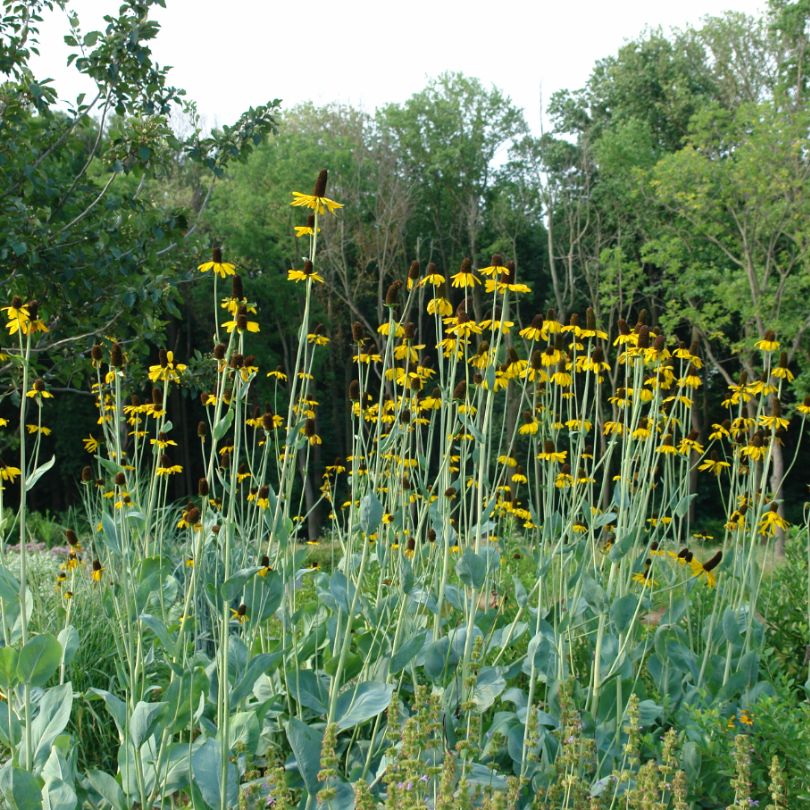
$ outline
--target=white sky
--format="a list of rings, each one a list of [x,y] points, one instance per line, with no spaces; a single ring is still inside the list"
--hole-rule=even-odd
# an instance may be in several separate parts
[[[167,0],[167,8],[155,11],[162,28],[152,47],[158,63],[174,66],[169,79],[197,103],[204,122],[210,126],[231,123],[246,109],[279,96],[286,108],[306,99],[321,104],[336,100],[371,111],[388,101],[400,102],[424,87],[428,79],[446,70],[459,71],[498,87],[523,109],[532,129],[539,127],[541,93],[546,102],[556,89],[582,87],[597,59],[614,54],[623,43],[636,37],[646,26],[679,27],[728,10],[757,14],[764,8],[764,0],[572,0],[542,3],[537,0],[502,0],[487,3],[476,0],[412,0],[405,2],[375,0]],[[74,68],[65,66],[68,50],[61,39],[68,31],[65,15],[59,10],[45,19],[40,40],[42,57],[34,64],[37,75],[53,77],[62,97],[72,98],[87,87],[80,84]],[[71,0],[70,7],[78,12],[83,32],[103,27],[103,14],[116,14],[119,0]]]

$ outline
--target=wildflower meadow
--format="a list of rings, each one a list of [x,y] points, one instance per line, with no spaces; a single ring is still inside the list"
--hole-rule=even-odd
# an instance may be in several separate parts
[[[810,807],[810,230],[810,30],[807,0],[769,0],[756,15],[737,10],[668,31],[653,26],[596,54],[587,80],[524,109],[486,77],[539,77],[549,35],[579,58],[592,29],[607,44],[603,4],[531,7],[464,8],[443,31],[444,4],[372,16],[316,0],[303,11],[272,3],[175,3],[164,0],[3,0],[0,15],[0,810],[802,810]],[[345,77],[355,58],[370,100],[374,79],[388,95],[375,106],[307,100],[362,90]],[[199,105],[171,83],[160,52],[207,89]],[[299,95],[253,105],[255,87]],[[407,72],[418,68],[422,88],[400,98]],[[578,15],[576,31],[553,22],[562,11]],[[221,93],[247,111],[229,120]],[[562,88],[569,56],[553,61]],[[431,64],[457,66],[425,80]],[[646,4],[647,22],[668,4]]]
[[[788,808],[785,765],[778,752],[753,781],[754,733],[777,690],[765,665],[768,617],[761,614],[778,534],[809,554],[807,523],[791,527],[774,499],[773,450],[791,423],[801,439],[810,407],[806,399],[789,418],[780,406],[794,378],[773,332],[758,342],[760,375],[728,386],[726,415],[701,441],[690,418],[706,372],[700,351],[647,324],[644,311],[609,334],[589,310],[562,323],[553,312],[525,315],[520,300],[531,291],[501,254],[481,268],[466,259],[454,274],[414,262],[384,292],[384,318],[373,336],[358,322],[352,330],[353,373],[345,394],[351,406],[351,453],[324,468],[316,502],[330,511],[318,538],[301,538],[307,515],[300,481],[321,438],[316,358],[330,338],[311,322],[312,296],[320,285],[318,238],[323,219],[342,216],[322,170],[312,194],[294,192],[291,205],[303,210],[297,233],[307,255],[286,277],[303,303],[292,366],[285,372],[259,368],[250,353],[252,337],[265,327],[247,285],[217,247],[194,283],[211,286],[215,329],[203,351],[213,384],[201,397],[206,413],[195,438],[204,476],[180,503],[169,498],[168,482],[182,470],[167,402],[190,370],[172,351],[161,350],[143,385],[131,380],[126,350],[113,338],[96,343],[89,354],[100,437],[85,440],[92,460],[80,473],[84,519],[66,532],[63,562],[47,565],[29,544],[28,494],[55,462],[39,450],[56,397],[32,370],[32,352],[49,327],[35,302],[14,298],[5,308],[9,371],[18,396],[19,459],[2,467],[3,492],[19,489],[19,507],[3,528],[0,598],[3,644],[0,653],[1,792],[8,807],[189,807],[686,808],[724,789],[735,807]],[[695,470],[714,489],[726,519],[711,539],[693,530],[691,475]],[[274,400],[259,407],[251,393],[258,378],[272,380]],[[101,661],[97,673],[82,652],[92,635]]]

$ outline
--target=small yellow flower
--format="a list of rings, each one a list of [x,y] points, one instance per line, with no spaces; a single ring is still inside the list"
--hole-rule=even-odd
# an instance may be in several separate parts
[[[100,447],[100,441],[91,435],[87,437],[82,439],[84,448],[87,452],[93,454],[97,453]]]
[[[720,460],[716,453],[712,453],[712,457],[703,461],[698,467],[699,471],[704,471],[709,472],[716,476],[720,476],[724,470],[730,467],[730,463],[726,461]]]
[[[452,304],[446,298],[440,297],[433,297],[427,304],[426,310],[428,314],[435,315],[442,317],[450,316],[452,314],[453,310]]]
[[[26,429],[29,434],[39,433],[46,436],[50,435],[53,432],[50,428],[36,424],[30,423],[26,425]]]
[[[150,381],[155,382],[161,381],[166,382],[180,382],[180,374],[184,372],[187,368],[186,364],[178,363],[174,364],[174,355],[172,351],[168,351],[160,350],[159,356],[161,361],[157,364],[149,367],[148,377]]]
[[[780,343],[776,340],[774,332],[771,330],[767,330],[763,338],[759,340],[755,343],[755,348],[764,352],[772,352],[777,351],[780,347]]]
[[[429,265],[428,272],[417,284],[417,286],[422,287],[429,285],[437,287],[445,283],[445,277],[436,271],[433,265],[433,271]]]
[[[182,473],[183,467],[178,464],[172,465],[162,465],[157,468],[156,473],[157,476],[165,476]]]
[[[319,283],[324,283],[323,277],[318,273],[314,271],[313,263],[309,260],[306,260],[302,269],[292,269],[288,270],[287,279],[296,283],[312,281]]]
[[[309,195],[292,191],[293,201],[289,204],[294,207],[306,207],[314,211],[319,215],[323,214],[328,210],[330,214],[335,214],[336,210],[342,208],[342,204],[323,196]]]
[[[242,319],[238,317],[233,320],[227,321],[222,323],[222,327],[225,328],[228,334],[232,333],[235,329],[241,332],[246,331],[253,333],[258,333],[260,329],[259,323],[255,321],[248,321],[246,318]]]
[[[26,398],[35,398],[39,401],[43,399],[53,398],[53,395],[45,389],[45,382],[41,379],[36,379],[33,384],[31,389],[26,394]]]
[[[10,465],[1,464],[0,467],[0,480],[13,483],[21,474],[21,469]]]
[[[452,276],[452,286],[455,288],[464,288],[473,287],[481,283],[480,279],[477,278],[471,270],[467,271],[460,271]]]
[[[761,517],[759,525],[759,533],[763,536],[767,535],[772,537],[776,534],[777,530],[786,530],[790,524],[778,512],[778,504],[772,503],[768,511]]]
[[[227,276],[231,276],[235,275],[235,264],[222,261],[222,257],[221,248],[216,247],[212,249],[212,260],[198,265],[198,271],[203,272],[213,271],[217,275],[223,279]]]

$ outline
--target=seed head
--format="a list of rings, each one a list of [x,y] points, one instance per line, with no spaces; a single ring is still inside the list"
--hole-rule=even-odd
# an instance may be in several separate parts
[[[395,306],[398,302],[399,292],[402,286],[402,282],[399,280],[394,280],[389,286],[386,292],[385,301],[385,305],[391,307]]]
[[[326,193],[327,182],[328,178],[328,173],[327,169],[321,169],[317,177],[314,188],[313,196],[318,197],[324,197]]]

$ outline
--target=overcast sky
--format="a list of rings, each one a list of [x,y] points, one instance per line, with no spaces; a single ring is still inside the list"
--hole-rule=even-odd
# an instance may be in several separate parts
[[[303,2],[260,0],[167,0],[167,8],[154,12],[162,30],[152,48],[158,63],[174,66],[169,77],[175,85],[186,89],[208,125],[229,124],[245,109],[279,97],[286,108],[302,101],[350,103],[370,111],[388,101],[402,101],[443,71],[461,71],[498,87],[525,111],[529,124],[536,130],[540,121],[541,97],[547,100],[556,89],[580,87],[597,59],[610,55],[648,26],[679,27],[731,9],[757,15],[764,7],[762,0],[567,0],[560,2],[452,0],[413,0],[393,3],[382,0],[310,0]],[[40,59],[36,62],[36,74],[53,77],[62,97],[74,98],[82,90],[75,69],[65,66],[68,50],[62,40],[68,29],[64,12],[49,13],[42,28]],[[69,5],[78,12],[83,32],[103,27],[103,15],[117,13],[118,0],[72,0]]]

